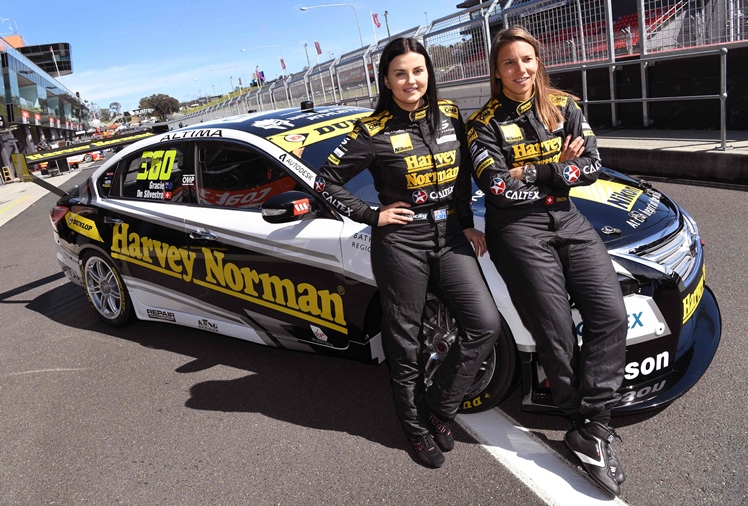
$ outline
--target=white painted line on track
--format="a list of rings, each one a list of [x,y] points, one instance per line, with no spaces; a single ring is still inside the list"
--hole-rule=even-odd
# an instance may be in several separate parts
[[[556,453],[498,409],[493,409],[486,412],[467,415],[458,415],[458,423],[482,443],[483,447],[549,505],[556,506],[590,506],[611,505],[628,506],[625,502],[618,498],[611,498]]]

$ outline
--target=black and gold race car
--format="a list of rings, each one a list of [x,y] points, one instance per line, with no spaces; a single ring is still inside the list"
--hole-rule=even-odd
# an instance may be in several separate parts
[[[62,197],[51,211],[58,261],[70,280],[83,286],[94,309],[109,325],[122,326],[134,317],[191,327],[264,345],[338,356],[377,364],[384,360],[379,332],[381,315],[378,291],[370,268],[370,227],[352,221],[338,211],[331,197],[315,190],[316,171],[357,121],[372,110],[344,105],[257,113],[218,120],[149,136],[116,153],[72,194]],[[682,208],[647,183],[604,169],[595,185],[572,190],[574,202],[598,230],[606,244],[625,296],[629,327],[623,399],[616,414],[664,406],[691,388],[707,369],[720,341],[721,321],[717,302],[707,286],[704,253],[696,224]],[[505,286],[486,255],[480,261],[506,328],[464,400],[462,412],[478,412],[493,407],[521,384],[523,410],[555,411],[533,341],[510,302]],[[424,314],[424,350],[428,378],[456,335],[454,321],[435,297]],[[350,191],[376,206],[376,192],[367,170],[348,183]],[[483,199],[477,189],[473,198],[477,227],[483,227]],[[580,337],[583,321],[571,302]]]

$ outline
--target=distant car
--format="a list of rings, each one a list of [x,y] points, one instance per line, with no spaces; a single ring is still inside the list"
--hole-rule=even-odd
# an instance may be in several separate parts
[[[83,154],[74,155],[67,158],[67,162],[70,168],[78,168],[81,163],[89,163],[94,161],[103,160],[104,158],[102,151],[94,151]]]
[[[158,134],[128,146],[113,156],[50,211],[59,264],[71,281],[83,286],[97,315],[112,326],[124,326],[132,317],[186,326],[265,345],[379,363],[384,360],[380,332],[381,308],[370,260],[371,228],[347,218],[347,207],[327,193],[316,171],[353,128],[354,121],[371,113],[370,109],[332,105],[311,110],[290,109],[231,117]],[[621,404],[613,413],[640,411],[667,404],[689,390],[707,370],[721,338],[721,318],[716,299],[705,283],[705,255],[696,223],[680,206],[646,182],[603,168],[596,184],[571,191],[574,202],[602,237],[618,275],[628,313],[627,354]],[[496,405],[521,384],[523,410],[557,412],[531,336],[522,324],[510,300],[505,285],[487,255],[479,261],[506,326],[464,400],[461,412],[483,411]],[[457,325],[443,305],[432,296],[424,316],[424,358],[443,352]],[[369,171],[364,171],[345,185],[352,193],[376,207],[378,197]],[[473,202],[477,228],[483,228],[484,196],[475,188]],[[584,323],[571,300],[570,306],[579,336]],[[424,156],[423,177],[436,170]]]

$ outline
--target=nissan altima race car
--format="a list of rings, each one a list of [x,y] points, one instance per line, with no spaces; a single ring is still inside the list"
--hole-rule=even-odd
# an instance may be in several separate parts
[[[318,169],[359,119],[372,113],[370,109],[342,106],[280,110],[232,117],[157,134],[134,143],[112,156],[71,194],[61,198],[51,212],[58,262],[69,279],[83,287],[97,315],[113,326],[125,325],[132,317],[186,326],[263,345],[338,356],[376,364],[384,361],[380,333],[381,309],[370,261],[370,227],[350,220],[341,205],[327,193],[314,188]],[[721,320],[718,305],[707,285],[704,252],[696,223],[680,206],[645,182],[603,168],[595,185],[572,190],[574,202],[600,233],[618,275],[628,312],[627,358],[621,404],[614,413],[634,412],[667,404],[691,388],[708,368],[720,340]],[[479,260],[504,323],[504,331],[464,400],[461,412],[478,412],[494,407],[521,384],[523,410],[555,412],[555,407],[532,340],[511,303],[504,284],[487,255]],[[424,356],[427,369],[447,353],[456,333],[455,322],[437,298],[431,298],[424,313]],[[379,204],[369,171],[364,171],[348,183],[348,190],[374,206]],[[483,197],[476,188],[473,200],[477,228],[483,228]],[[579,336],[584,323],[570,300]]]

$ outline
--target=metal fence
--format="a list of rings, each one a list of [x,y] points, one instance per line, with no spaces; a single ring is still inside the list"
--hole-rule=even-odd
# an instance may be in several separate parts
[[[704,46],[728,44],[748,41],[748,28],[746,16],[746,0],[639,0],[625,3],[607,0],[490,0],[434,21],[427,26],[418,26],[328,61],[248,92],[244,99],[249,108],[263,110],[297,106],[303,100],[312,100],[317,104],[352,104],[372,106],[378,94],[376,77],[382,50],[394,37],[416,37],[424,43],[434,63],[437,83],[447,86],[487,80],[489,69],[488,57],[492,33],[519,23],[534,34],[542,44],[541,53],[550,73],[577,70],[583,73],[593,65],[609,66],[612,76],[618,62],[636,57],[649,61],[666,52],[692,52],[695,58],[703,54]],[[616,93],[611,83],[610,101],[616,108]],[[642,89],[646,90],[646,72],[642,70]],[[225,107],[213,112],[227,111]]]

